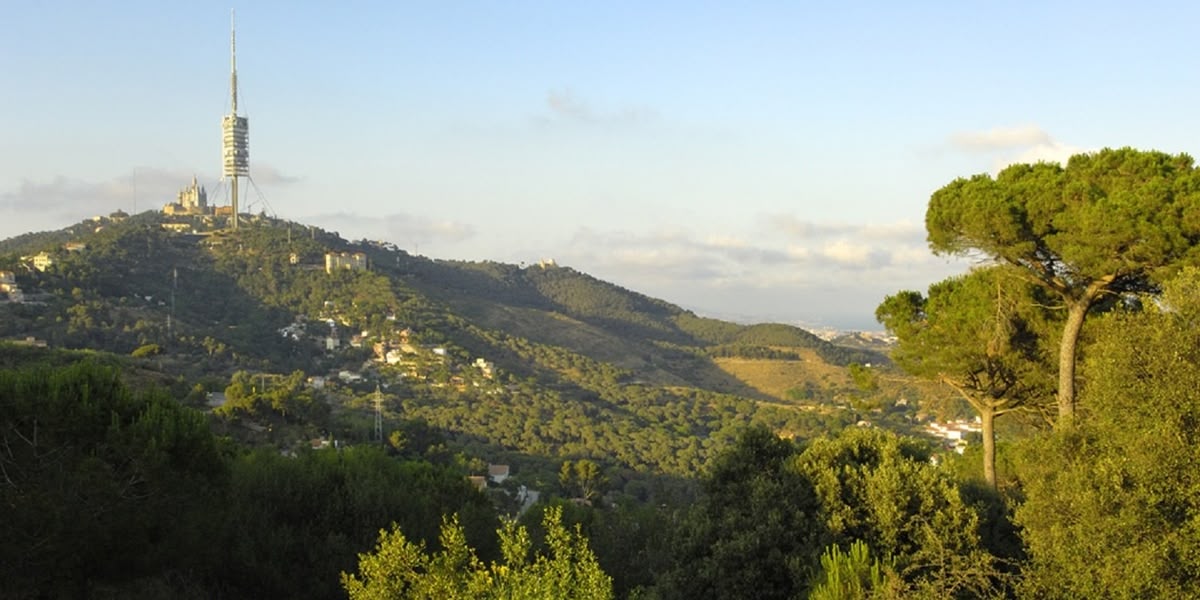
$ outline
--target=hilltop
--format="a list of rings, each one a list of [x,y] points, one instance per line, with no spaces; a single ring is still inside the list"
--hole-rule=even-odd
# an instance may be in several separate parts
[[[832,344],[800,328],[778,324],[742,325],[705,317],[564,266],[432,260],[380,241],[349,241],[318,227],[257,216],[237,232],[211,229],[202,219],[144,214],[93,219],[59,231],[24,235],[0,242],[0,270],[13,271],[22,302],[0,303],[0,338],[41,340],[53,348],[104,350],[175,383],[196,402],[244,383],[242,410],[222,407],[234,421],[293,429],[293,438],[321,435],[363,439],[372,436],[368,398],[375,389],[385,390],[388,427],[431,426],[473,456],[513,455],[518,460],[552,460],[566,456],[594,457],[617,469],[678,474],[693,472],[741,426],[756,421],[787,435],[807,437],[862,419],[862,392],[845,367],[854,364],[887,364],[881,352]],[[264,399],[271,393],[290,401]]]

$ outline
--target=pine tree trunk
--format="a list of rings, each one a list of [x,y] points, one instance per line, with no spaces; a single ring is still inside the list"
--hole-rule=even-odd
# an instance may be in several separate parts
[[[1057,400],[1059,414],[1056,428],[1062,430],[1070,427],[1075,413],[1075,382],[1077,347],[1079,338],[1087,311],[1091,306],[1092,297],[1071,301],[1068,305],[1068,313],[1060,346],[1059,363],[1059,376]]]
[[[996,457],[994,423],[995,411],[991,408],[980,408],[980,414],[982,425],[983,463],[984,477],[989,486],[995,489],[997,485],[996,478]]]

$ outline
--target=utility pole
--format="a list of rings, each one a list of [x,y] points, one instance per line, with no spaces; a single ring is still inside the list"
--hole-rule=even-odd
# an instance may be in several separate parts
[[[374,417],[374,432],[376,440],[381,444],[383,443],[382,410],[382,399],[378,383],[374,400],[374,408],[375,412]]]
[[[173,323],[176,305],[175,300],[178,276],[177,267],[173,268],[173,278],[170,299],[170,310],[167,321],[168,337],[169,341],[173,339]]]

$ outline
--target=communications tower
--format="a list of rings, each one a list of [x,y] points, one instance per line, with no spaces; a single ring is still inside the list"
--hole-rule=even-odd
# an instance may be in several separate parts
[[[230,113],[224,116],[222,120],[223,177],[229,178],[231,183],[231,203],[232,215],[231,226],[235,231],[238,227],[239,215],[239,177],[249,177],[248,128],[248,117],[238,116],[238,92],[236,62],[236,40],[234,14],[231,10],[231,77],[230,82],[231,104]]]

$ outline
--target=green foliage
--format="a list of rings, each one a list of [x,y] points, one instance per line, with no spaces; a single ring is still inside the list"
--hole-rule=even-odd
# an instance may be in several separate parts
[[[459,513],[466,533],[486,555],[496,554],[494,508],[464,480],[461,472],[422,461],[399,461],[372,447],[306,452],[288,458],[271,449],[242,453],[213,437],[202,416],[158,392],[136,393],[125,388],[116,369],[85,360],[68,366],[0,369],[0,504],[5,510],[0,525],[0,596],[7,598],[57,597],[326,598],[339,595],[338,572],[353,566],[356,553],[369,548],[380,525],[396,521],[417,540],[435,540],[442,514]],[[31,356],[55,361],[64,352],[31,352]]]
[[[1109,315],[1097,322],[1097,339],[1083,368],[1089,382],[1081,398],[1085,417],[1077,430],[1030,440],[1024,444],[1020,472],[1025,502],[1017,508],[1016,518],[1032,560],[1025,572],[1025,591],[1031,596],[1051,598],[1179,598],[1200,596],[1200,460],[1195,449],[1200,442],[1200,327],[1200,306],[1197,294],[1200,272],[1189,267],[1179,280],[1168,282],[1164,296],[1166,310]]]
[[[877,391],[879,388],[878,378],[875,372],[861,364],[855,363],[851,363],[848,367],[848,371],[851,378],[858,390],[865,393],[871,393]]]
[[[1058,425],[1069,426],[1075,411],[1075,368],[1077,341],[1086,316],[1099,299],[1111,293],[1151,291],[1182,262],[1194,259],[1200,250],[1200,178],[1190,156],[1122,149],[1073,156],[1065,167],[1050,163],[1012,165],[993,178],[987,175],[955,180],[932,195],[925,219],[931,246],[935,252],[964,255],[975,251],[1021,269],[1033,281],[1062,301],[1067,310],[1059,352]]]
[[[146,344],[135,349],[130,355],[134,358],[142,358],[156,355],[161,353],[161,347],[157,344]]]
[[[64,368],[29,367],[0,373],[0,505],[5,507],[0,531],[0,596],[18,598],[39,595],[86,595],[97,586],[125,583],[179,565],[204,543],[195,515],[225,483],[225,466],[201,416],[158,393],[134,394],[123,386],[115,369],[84,362]]]
[[[716,358],[730,357],[735,358],[781,360],[800,360],[800,355],[793,351],[781,350],[765,346],[742,344],[728,344],[706,348],[706,355]]]
[[[274,415],[287,422],[312,423],[324,421],[329,412],[328,406],[314,396],[313,390],[306,385],[306,378],[303,371],[295,371],[287,376],[261,374],[253,375],[245,371],[239,371],[233,374],[230,385],[225,388],[226,403],[213,411],[219,416],[230,418],[241,416],[261,416]]]
[[[222,550],[217,569],[223,582],[253,597],[326,598],[338,596],[338,572],[353,567],[355,555],[369,547],[383,523],[396,522],[415,540],[436,541],[442,514],[459,513],[467,534],[489,554],[496,552],[489,534],[496,521],[491,507],[458,473],[425,462],[397,461],[376,447],[355,447],[347,449],[304,452],[290,458],[266,449],[239,456],[233,464],[231,488],[219,545]]]
[[[546,533],[541,523],[547,510],[561,510],[563,523],[570,527],[578,525],[593,551],[602,570],[612,576],[615,596],[619,598],[636,597],[653,586],[656,574],[668,567],[671,552],[669,536],[671,525],[659,504],[655,502],[642,503],[629,498],[622,502],[597,508],[559,499],[536,506],[521,517],[520,522],[528,527],[532,540],[545,540]]]
[[[983,548],[979,534],[979,515],[965,503],[956,484],[947,475],[929,462],[928,448],[919,442],[872,429],[848,429],[836,438],[815,439],[795,461],[794,467],[810,481],[821,505],[821,516],[829,535],[827,543],[847,544],[862,539],[876,556],[890,557],[898,574],[911,587],[944,597],[979,595],[996,584],[997,572],[992,558]]]
[[[599,496],[604,485],[604,478],[600,471],[599,465],[593,461],[586,459],[582,459],[574,462],[569,460],[563,462],[559,475],[560,484],[567,493],[590,501],[595,499]]]
[[[821,549],[822,526],[817,515],[818,503],[809,482],[787,466],[788,459],[797,451],[792,444],[761,428],[749,428],[740,434],[735,444],[717,457],[704,483],[705,495],[697,505],[685,515],[669,544],[673,551],[673,565],[658,581],[658,591],[663,598],[792,598],[799,592],[808,578],[807,568],[814,563]]]
[[[996,417],[1018,409],[1035,408],[1039,402],[1047,402],[1053,386],[1046,375],[1052,371],[1044,336],[1056,319],[1045,306],[1038,289],[1017,276],[1012,270],[1000,266],[981,269],[931,285],[927,297],[913,291],[904,291],[886,298],[876,311],[876,317],[899,340],[892,353],[894,360],[909,373],[944,384],[951,388],[979,414],[983,422],[983,473],[989,484],[996,485],[993,421]]]
[[[161,215],[145,214],[120,223],[109,223],[98,231],[74,236],[74,240],[86,243],[87,248],[79,252],[54,251],[56,266],[47,272],[32,272],[23,277],[22,288],[44,303],[7,308],[21,326],[17,333],[36,336],[56,347],[89,348],[127,354],[148,344],[159,344],[164,355],[198,353],[203,350],[198,340],[212,338],[233,351],[217,357],[209,350],[211,360],[183,362],[179,368],[196,369],[239,362],[246,364],[265,359],[280,365],[291,365],[301,356],[274,331],[287,323],[287,316],[250,296],[193,236],[171,234],[160,229]],[[10,334],[0,325],[0,336]],[[173,327],[166,328],[169,317]]]
[[[817,582],[808,596],[809,600],[865,600],[873,598],[899,597],[898,590],[888,590],[889,578],[893,586],[896,584],[894,572],[877,558],[871,557],[869,549],[865,543],[857,539],[850,546],[849,551],[843,552],[838,545],[829,546],[820,557],[821,570],[816,580]]]
[[[511,354],[510,359],[536,369],[537,377],[499,391],[475,389],[451,393],[433,389],[413,389],[402,402],[405,415],[445,429],[461,439],[485,440],[494,446],[540,456],[586,458],[607,464],[619,464],[640,471],[689,476],[699,471],[707,461],[749,423],[757,423],[807,436],[844,424],[849,416],[794,410],[780,410],[742,398],[699,389],[625,383],[628,373],[582,355],[494,332],[471,330],[479,336]]]
[[[913,441],[872,430],[848,429],[836,438],[816,439],[802,450],[762,429],[744,432],[735,445],[717,459],[705,483],[705,496],[682,522],[671,545],[676,549],[674,565],[657,583],[663,598],[718,598],[735,597],[790,598],[805,594],[819,569],[821,552],[830,546],[849,547],[856,541],[864,543],[872,555],[888,557],[896,576],[885,589],[934,597],[981,597],[1001,581],[992,558],[981,546],[978,514],[964,502],[954,482],[930,463],[925,447]]]
[[[866,350],[848,348],[834,345],[801,328],[783,324],[759,324],[748,326],[737,334],[734,339],[735,343],[764,346],[799,348],[811,348],[823,359],[832,365],[845,366],[855,362],[881,364],[888,362],[886,357],[878,353]]]
[[[612,598],[611,580],[601,570],[578,527],[571,531],[562,526],[560,509],[546,511],[544,523],[548,553],[530,558],[532,546],[527,530],[509,521],[499,531],[503,560],[485,565],[470,547],[456,519],[447,519],[443,524],[440,537],[441,550],[426,555],[423,544],[410,543],[398,526],[382,531],[374,552],[359,555],[358,575],[342,573],[342,584],[352,600],[390,600],[396,598],[430,599],[525,598],[600,600]]]

